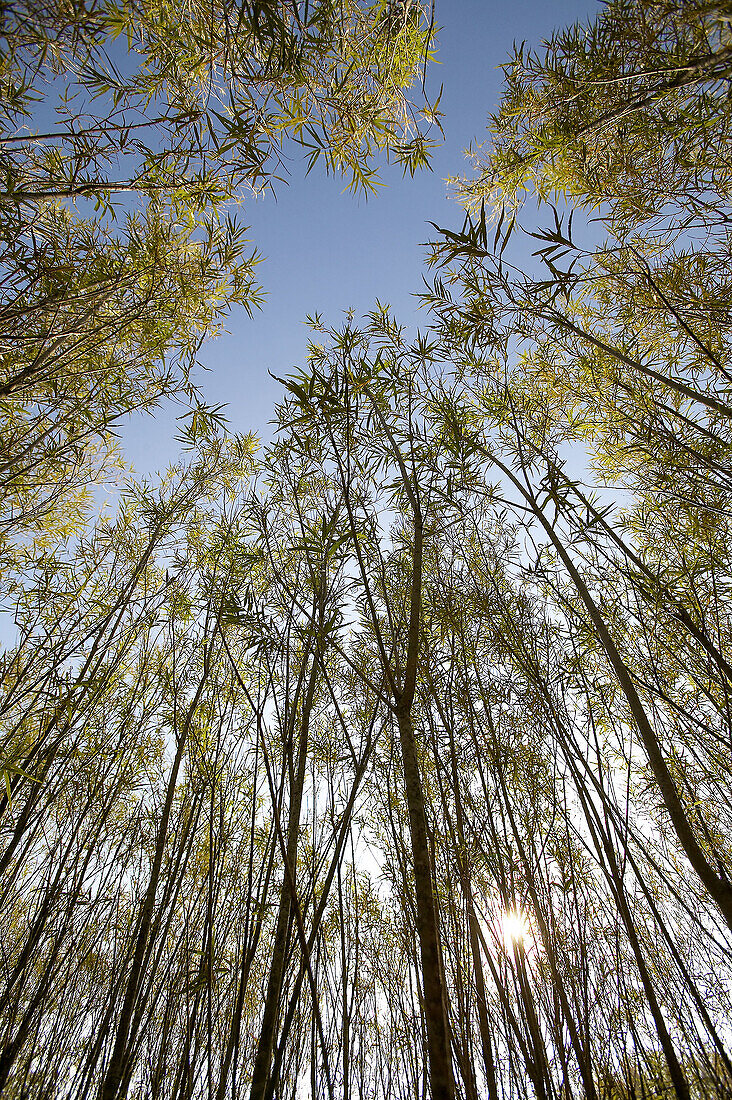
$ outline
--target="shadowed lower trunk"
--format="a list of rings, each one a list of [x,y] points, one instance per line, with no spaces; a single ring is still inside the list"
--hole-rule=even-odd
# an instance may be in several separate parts
[[[448,1024],[441,964],[436,902],[427,831],[424,797],[419,769],[414,729],[410,711],[401,706],[397,710],[397,715],[407,803],[408,807],[416,899],[417,927],[421,961],[430,1076],[433,1100],[452,1100],[454,1093]]]
[[[411,495],[414,524],[414,539],[412,551],[412,569],[406,663],[402,690],[397,694],[395,712],[398,725],[406,796],[409,818],[414,877],[418,936],[421,960],[425,1018],[432,1100],[452,1100],[454,1093],[448,1015],[441,959],[438,916],[434,884],[434,873],[429,845],[424,795],[421,779],[412,710],[416,687],[421,625],[423,550],[423,520],[417,500]]]

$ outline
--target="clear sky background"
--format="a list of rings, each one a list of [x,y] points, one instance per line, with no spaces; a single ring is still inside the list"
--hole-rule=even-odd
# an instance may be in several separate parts
[[[358,316],[371,309],[376,298],[390,306],[401,323],[416,326],[421,322],[414,295],[422,286],[425,249],[421,246],[434,232],[428,222],[451,227],[462,224],[463,212],[448,192],[446,178],[470,171],[463,151],[471,144],[486,140],[486,122],[500,101],[503,75],[499,66],[508,59],[514,41],[536,46],[556,28],[596,15],[598,0],[436,0],[437,62],[428,71],[427,93],[433,101],[441,84],[445,87],[440,105],[446,141],[433,153],[432,171],[422,171],[413,178],[402,178],[400,168],[386,166],[379,194],[367,200],[344,191],[344,181],[315,170],[306,178],[304,161],[296,154],[289,163],[289,184],[277,186],[276,196],[248,200],[242,211],[253,243],[265,259],[257,271],[266,293],[265,306],[250,320],[242,309],[229,315],[226,334],[205,344],[199,357],[204,368],[196,377],[208,404],[225,404],[231,429],[269,437],[272,412],[280,387],[267,372],[282,376],[304,362],[309,331],[303,322],[308,314],[319,311],[326,322],[337,323],[346,309],[353,308]],[[183,410],[167,406],[152,417],[134,417],[122,431],[123,450],[139,475],[150,473],[177,458],[175,415]]]

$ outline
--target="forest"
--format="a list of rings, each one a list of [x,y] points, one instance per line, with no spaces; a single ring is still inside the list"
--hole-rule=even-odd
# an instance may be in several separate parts
[[[247,197],[271,189],[292,156],[378,204],[379,181],[425,171],[442,128],[439,98],[426,91],[440,30],[460,6],[401,0],[10,0],[0,6],[0,920],[0,1095],[5,1100],[720,1100],[732,1098],[732,63],[731,0],[603,0],[588,19],[517,47],[503,62],[503,95],[466,173],[450,182],[460,204],[428,226],[418,332],[377,301],[343,316],[336,301],[309,317],[309,353],[296,368],[283,364],[271,440],[233,431],[201,381],[198,359],[234,309],[254,315],[262,301],[258,247],[245,230]],[[132,411],[155,417],[171,400],[184,403],[174,465],[156,477],[131,474],[118,433]]]

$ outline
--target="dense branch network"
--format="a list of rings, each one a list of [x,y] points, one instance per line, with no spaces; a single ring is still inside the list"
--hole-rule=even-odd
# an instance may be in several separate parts
[[[611,0],[593,25],[560,32],[540,54],[521,50],[511,64],[491,148],[461,192],[469,212],[462,228],[437,231],[424,332],[411,336],[384,307],[335,327],[314,318],[307,362],[283,381],[272,444],[232,434],[195,391],[187,370],[224,307],[257,304],[251,254],[224,202],[269,173],[285,132],[363,187],[377,148],[390,148],[413,170],[426,149],[403,93],[430,47],[432,14],[411,3],[188,5],[183,14],[163,5],[10,5],[4,67],[9,106],[0,143],[9,170],[0,212],[9,249],[0,272],[5,353],[0,381],[0,567],[17,635],[0,656],[0,907],[0,1094],[10,1100],[236,1100],[414,1100],[727,1099],[732,1095],[732,797],[732,586],[728,148],[729,11],[721,3]],[[109,439],[121,415],[187,392],[183,460],[157,481],[126,482],[114,513],[93,517],[84,494],[110,463]],[[62,66],[110,107],[92,127],[76,123],[71,102],[54,131],[26,132],[29,89]],[[105,173],[112,163],[129,167],[137,205],[123,215]],[[83,214],[70,200],[90,189],[99,207]],[[140,66],[129,73],[115,52],[120,40]]]

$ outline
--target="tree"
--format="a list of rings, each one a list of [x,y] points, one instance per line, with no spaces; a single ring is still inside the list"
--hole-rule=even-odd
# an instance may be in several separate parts
[[[554,226],[529,233],[540,241],[538,277],[517,272],[507,257],[516,218],[489,243],[485,209],[459,233],[445,232],[432,261],[455,265],[449,280],[438,279],[430,296],[450,347],[468,344],[475,358],[508,360],[512,340],[521,339],[526,350],[507,384],[490,367],[492,398],[482,402],[507,447],[508,463],[492,452],[492,459],[524,500],[576,588],[630,708],[674,830],[695,871],[730,923],[732,912],[725,858],[699,834],[652,720],[660,696],[648,703],[612,632],[629,637],[622,621],[611,628],[572,559],[572,541],[556,527],[560,516],[569,522],[575,546],[596,524],[644,575],[653,608],[646,603],[640,617],[660,611],[683,625],[690,648],[701,646],[713,663],[717,690],[726,695],[729,670],[722,645],[712,643],[704,620],[711,604],[722,613],[714,577],[725,570],[715,537],[729,489],[729,410],[725,361],[726,327],[714,288],[726,247],[717,221],[727,199],[714,165],[691,180],[675,125],[689,130],[694,113],[653,133],[654,156],[674,174],[658,218],[624,200],[642,190],[631,169],[627,175],[611,162],[585,177],[568,133],[595,132],[600,89],[611,78],[624,108],[612,107],[602,141],[620,157],[626,114],[642,133],[672,110],[709,111],[710,127],[724,126],[725,107],[715,93],[726,55],[726,25],[716,7],[659,5],[652,22],[630,5],[610,4],[587,35],[578,27],[550,42],[544,58],[517,56],[508,72],[509,90],[502,112],[496,117],[497,141],[484,173],[463,192],[468,201],[515,201],[521,182],[533,181],[539,201],[564,190],[581,206],[597,209],[612,239],[593,250],[576,245],[568,222],[554,209]],[[586,447],[608,479],[621,483],[638,502],[627,514],[628,537],[606,523],[599,507],[581,519],[587,500],[562,470],[561,451],[575,441]],[[665,530],[663,562],[649,549]],[[462,301],[454,301],[448,282],[460,281]],[[535,145],[530,153],[518,153],[519,136]],[[703,781],[724,782],[714,764]],[[512,176],[507,166],[512,156],[524,174]],[[660,80],[674,65],[679,79]],[[546,515],[547,505],[558,509],[554,522]],[[577,89],[567,105],[567,81]],[[698,247],[693,234],[699,229],[706,234]],[[703,548],[692,532],[703,529]],[[716,588],[701,597],[700,584]],[[709,45],[702,59],[700,41]]]
[[[4,248],[0,310],[0,382],[3,502],[0,518],[5,538],[26,533],[64,535],[78,523],[88,500],[87,487],[115,464],[114,429],[131,409],[154,410],[165,397],[177,396],[210,417],[190,377],[202,339],[217,331],[227,311],[241,304],[250,312],[261,300],[254,274],[257,257],[231,213],[232,206],[279,180],[288,141],[329,171],[343,173],[353,189],[375,190],[382,153],[412,172],[427,162],[426,117],[409,98],[409,89],[429,55],[432,31],[420,6],[409,4],[398,19],[384,2],[186,5],[183,13],[156,4],[74,5],[12,4],[4,13],[3,91],[0,220]]]
[[[533,194],[545,201],[562,194],[578,206],[609,215],[614,226],[628,228],[673,218],[678,232],[687,218],[717,223],[729,197],[730,165],[726,152],[730,119],[726,86],[732,63],[728,7],[717,0],[692,0],[680,4],[670,0],[608,0],[592,23],[580,23],[555,33],[542,51],[521,46],[504,66],[506,89],[498,113],[490,119],[493,139],[485,154],[477,152],[475,178],[465,181],[464,193],[469,202],[520,203],[525,194]]]
[[[448,1002],[440,937],[434,861],[422,771],[425,749],[418,736],[414,714],[420,688],[422,651],[428,643],[424,633],[423,586],[426,563],[438,551],[430,544],[453,505],[444,489],[446,456],[441,452],[432,432],[429,382],[430,346],[420,339],[409,346],[388,311],[378,305],[364,332],[348,323],[341,331],[322,330],[330,343],[311,347],[310,371],[285,382],[292,396],[293,443],[303,454],[333,468],[342,497],[342,512],[356,572],[356,588],[373,648],[363,678],[373,691],[377,682],[398,731],[410,839],[423,1003],[431,1090],[436,1099],[454,1095]],[[400,517],[391,535],[392,551],[383,552],[380,513],[384,510]],[[454,473],[457,493],[461,470]]]

